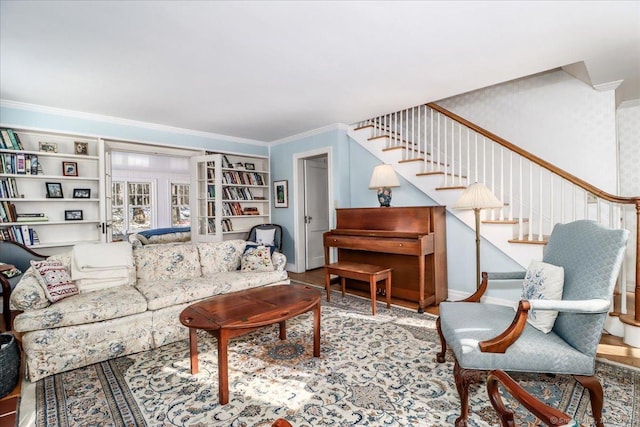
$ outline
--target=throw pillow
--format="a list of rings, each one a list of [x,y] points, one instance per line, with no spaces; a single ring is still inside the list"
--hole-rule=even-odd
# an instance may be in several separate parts
[[[30,261],[31,265],[37,272],[36,276],[45,293],[47,299],[53,303],[70,296],[78,294],[78,289],[72,280],[68,272],[60,261],[42,260],[44,261]]]
[[[275,229],[256,229],[256,243],[262,245],[266,245],[275,246]]]
[[[564,268],[539,261],[533,260],[530,264],[525,276],[522,292],[521,299],[532,300],[536,299],[557,300],[562,300],[564,280]],[[558,314],[557,311],[529,310],[527,321],[534,327],[545,333],[551,332]]]
[[[266,246],[259,246],[257,247],[251,247],[246,250],[242,256],[241,261],[241,271],[265,272],[274,271],[274,267],[271,258],[271,252]]]

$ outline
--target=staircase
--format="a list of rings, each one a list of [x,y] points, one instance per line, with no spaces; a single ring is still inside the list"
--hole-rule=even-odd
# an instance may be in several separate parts
[[[627,198],[609,194],[478,126],[434,104],[430,103],[373,118],[354,125],[348,131],[349,136],[383,162],[394,165],[396,172],[441,205],[452,206],[466,187],[475,182],[483,182],[506,205],[502,208],[482,211],[482,236],[526,269],[531,259],[541,259],[546,238],[556,223],[565,223],[580,219],[591,219],[611,228],[626,228],[635,232],[635,246],[631,244],[614,294],[612,311],[606,326],[610,333],[623,337],[627,344],[640,348],[640,280],[637,254],[639,243],[638,220],[640,216],[640,197]],[[620,297],[626,293],[628,277],[632,277],[635,271],[635,309],[626,307],[626,298]],[[454,215],[473,229],[475,225],[473,212],[448,209],[449,213]],[[625,213],[635,210],[635,224],[625,224]]]

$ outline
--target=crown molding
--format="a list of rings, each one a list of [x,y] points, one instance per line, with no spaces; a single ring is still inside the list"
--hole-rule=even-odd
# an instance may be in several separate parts
[[[280,139],[272,141],[268,144],[271,146],[278,145],[317,135],[331,131],[336,130],[343,130],[346,132],[348,129],[348,125],[341,123],[337,123],[329,125],[323,127],[301,133]]]
[[[268,142],[249,139],[194,130],[157,124],[107,116],[64,109],[1,99],[0,102],[0,107],[10,108],[42,113],[102,122],[124,126],[128,126],[157,131],[188,135],[200,137],[208,139],[220,139],[227,141],[245,144],[265,146],[269,146]]]
[[[639,107],[640,105],[640,99],[637,99],[633,100],[623,101],[618,107],[618,109],[624,108],[628,108]]]
[[[599,84],[595,84],[594,83],[593,88],[598,91],[605,91],[616,90],[620,85],[623,81],[624,80],[617,80],[615,81]]]

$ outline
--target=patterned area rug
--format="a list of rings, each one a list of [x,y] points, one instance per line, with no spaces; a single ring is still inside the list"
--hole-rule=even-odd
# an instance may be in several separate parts
[[[190,375],[188,340],[53,376],[36,383],[35,419],[28,423],[44,427],[107,426],[248,426],[269,426],[276,418],[284,417],[295,426],[451,426],[458,415],[459,405],[452,372],[453,360],[450,354],[446,363],[440,364],[434,360],[439,347],[434,317],[395,307],[389,311],[380,304],[377,317],[370,316],[370,301],[348,296],[343,300],[337,292],[329,305],[323,301],[321,358],[312,357],[312,317],[310,313],[288,321],[288,340],[279,342],[277,326],[268,327],[232,341],[229,348],[229,405],[218,405],[216,340],[205,333],[199,335],[200,373]],[[605,395],[604,415],[607,426],[637,426],[640,422],[640,372],[611,364],[598,362],[597,373],[603,384]],[[547,377],[516,375],[516,379],[547,402],[577,417],[585,425],[592,425],[588,393],[569,376]],[[499,423],[488,401],[484,383],[470,390],[470,426],[495,426]],[[517,425],[537,425],[537,421],[520,412]],[[23,401],[21,413],[35,410]]]

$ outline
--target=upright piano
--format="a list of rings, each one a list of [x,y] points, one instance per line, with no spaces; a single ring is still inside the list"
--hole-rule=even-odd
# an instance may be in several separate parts
[[[418,312],[423,312],[426,306],[438,304],[447,298],[446,224],[445,219],[446,212],[444,206],[423,206],[421,207],[353,208],[337,209],[336,228],[323,234],[323,238],[326,264],[330,263],[330,248],[334,247],[338,249],[338,260],[365,263],[392,268],[392,297],[418,302]],[[368,284],[347,280],[347,286],[368,290]]]

